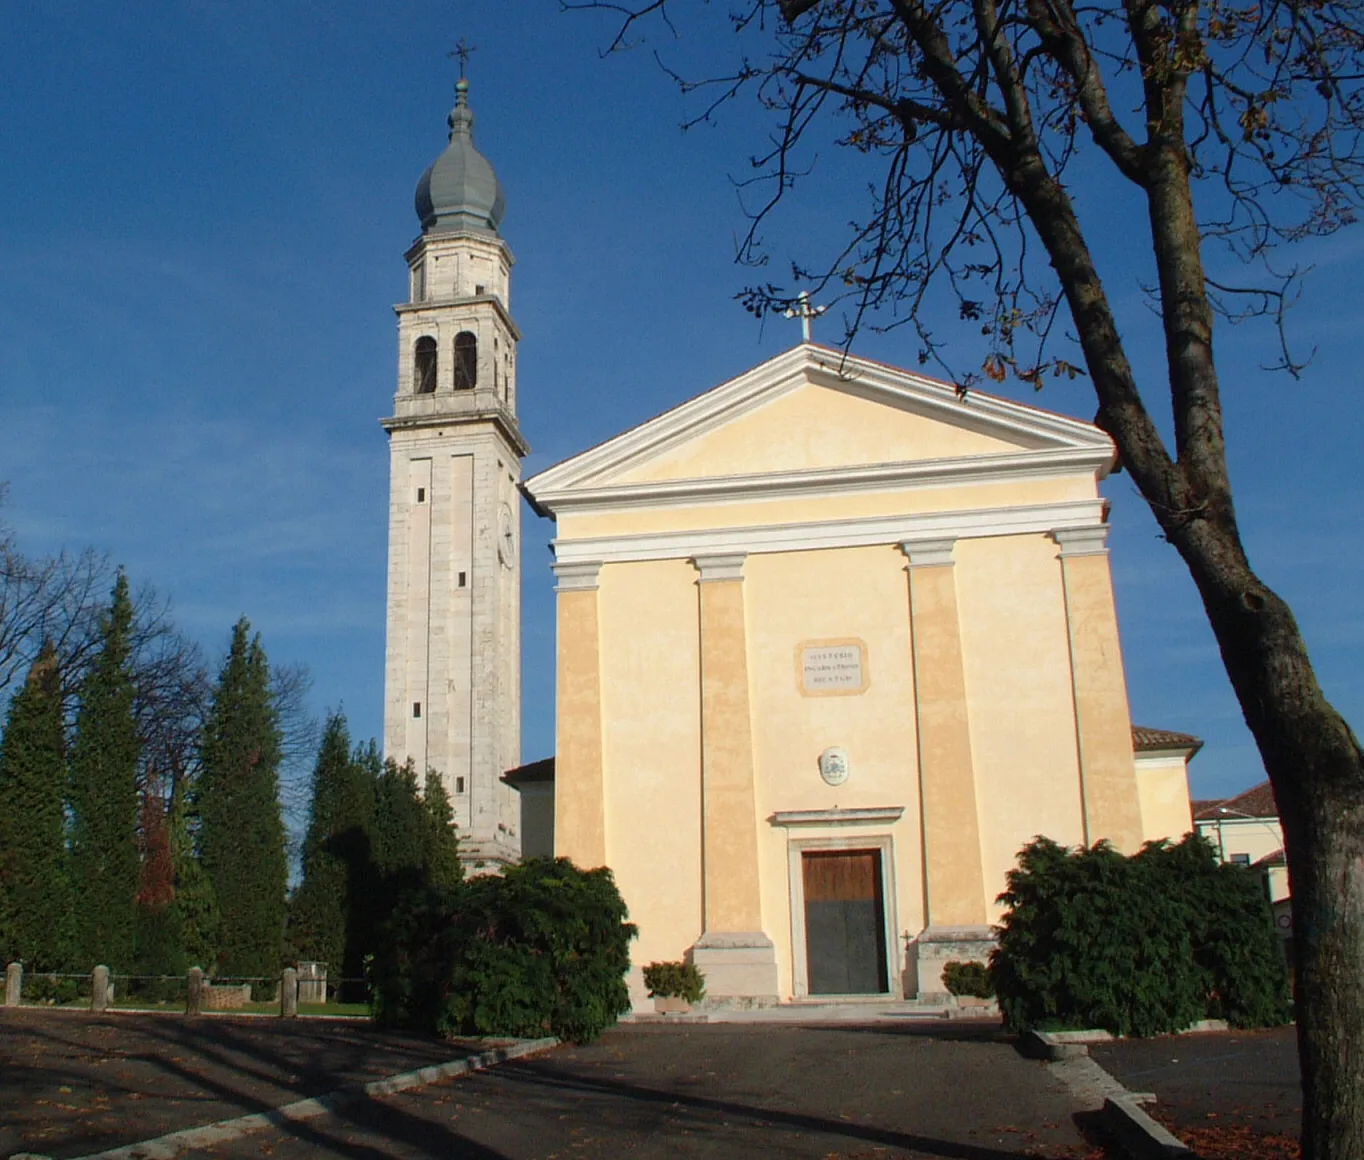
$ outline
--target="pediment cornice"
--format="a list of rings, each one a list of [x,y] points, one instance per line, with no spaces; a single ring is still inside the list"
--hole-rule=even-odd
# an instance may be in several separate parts
[[[824,494],[1081,473],[1105,476],[1116,459],[1110,437],[1091,424],[976,391],[960,397],[951,385],[813,344],[804,344],[621,434],[549,468],[528,480],[525,488],[540,508],[551,513],[611,506],[663,506],[728,499]],[[986,435],[1011,446],[1006,452],[821,469],[644,481],[626,478],[651,461],[811,383]]]

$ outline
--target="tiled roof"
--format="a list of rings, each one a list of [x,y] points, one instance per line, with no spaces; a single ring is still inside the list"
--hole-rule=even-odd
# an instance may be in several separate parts
[[[1196,751],[1202,747],[1203,743],[1201,739],[1189,734],[1142,726],[1132,725],[1133,749],[1140,752],[1180,748],[1189,748]]]
[[[1232,797],[1210,801],[1192,802],[1194,821],[1209,821],[1233,819],[1237,817],[1245,817],[1261,819],[1277,819],[1278,813],[1270,783],[1266,780]]]
[[[555,781],[555,758],[551,756],[515,768],[503,774],[501,780],[507,784],[514,786]]]

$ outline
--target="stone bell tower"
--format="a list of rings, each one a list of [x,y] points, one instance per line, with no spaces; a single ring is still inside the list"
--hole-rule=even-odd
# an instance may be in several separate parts
[[[520,855],[516,795],[499,777],[520,761],[520,464],[528,449],[516,421],[516,350],[520,333],[509,312],[512,253],[498,232],[506,199],[491,165],[474,147],[467,80],[459,79],[447,147],[420,179],[414,196],[422,233],[405,255],[410,271],[409,301],[396,306],[399,336],[398,377],[393,416],[381,422],[389,436],[391,463],[384,742],[386,756],[438,771],[450,796],[466,864],[491,868],[514,860]]]

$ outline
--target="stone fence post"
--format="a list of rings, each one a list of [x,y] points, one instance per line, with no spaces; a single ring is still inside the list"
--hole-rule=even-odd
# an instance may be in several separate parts
[[[281,1016],[285,1018],[293,1018],[298,1016],[298,971],[293,967],[284,968],[282,976],[281,997]]]
[[[186,1015],[198,1015],[202,1013],[204,984],[204,973],[202,969],[196,966],[191,968],[188,972],[187,982]]]
[[[92,984],[91,1012],[101,1013],[107,1010],[109,1003],[110,979],[110,972],[108,967],[104,965],[97,965],[94,969],[91,976]]]
[[[16,961],[8,964],[6,971],[6,980],[4,1006],[9,1007],[16,1007],[20,1005],[22,988],[23,967],[21,963]]]

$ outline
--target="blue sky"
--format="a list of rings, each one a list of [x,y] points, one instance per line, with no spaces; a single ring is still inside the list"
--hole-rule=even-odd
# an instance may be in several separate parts
[[[732,298],[755,275],[732,262],[745,223],[732,182],[767,130],[753,105],[734,106],[718,125],[680,131],[689,110],[645,48],[600,60],[611,29],[606,19],[559,13],[557,0],[313,5],[253,0],[115,6],[49,2],[10,8],[0,64],[0,478],[11,485],[3,517],[29,553],[96,545],[173,599],[177,622],[217,657],[242,612],[262,631],[270,657],[311,666],[316,710],[343,704],[357,738],[381,733],[387,449],[377,419],[390,412],[396,358],[393,304],[405,295],[404,251],[417,232],[411,191],[443,144],[455,70],[445,55],[461,34],[478,46],[470,67],[477,139],[508,191],[504,234],[517,256],[511,308],[525,335],[519,357],[521,424],[533,447],[527,475],[728,378],[796,341],[794,323],[758,325]],[[1328,695],[1352,722],[1363,718],[1360,406],[1356,357],[1364,235],[1348,232],[1297,257],[1317,267],[1290,322],[1295,341],[1318,354],[1301,382],[1258,369],[1272,356],[1267,334],[1222,328],[1218,347],[1238,508],[1254,564],[1296,608]],[[1188,577],[1124,475],[1105,485],[1114,505],[1113,563],[1135,721],[1200,734],[1208,744],[1191,768],[1195,796],[1230,794],[1263,776]],[[1091,223],[1134,362],[1156,409],[1164,380],[1157,322],[1141,303],[1140,218],[1081,169],[1073,189]],[[553,606],[548,524],[524,512],[524,758],[553,748]],[[859,191],[835,150],[822,150],[808,193],[767,231],[775,262],[833,244]],[[657,46],[678,66],[728,53],[722,5],[707,10],[710,36]],[[1003,392],[1087,419],[1095,406],[1081,379],[1034,393],[1014,384]],[[864,333],[856,351],[913,366],[912,338]],[[966,331],[952,349],[964,364],[980,360]]]

